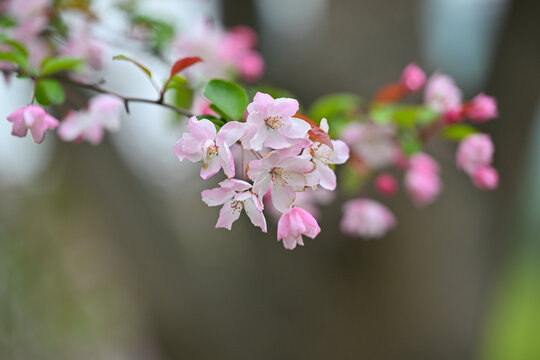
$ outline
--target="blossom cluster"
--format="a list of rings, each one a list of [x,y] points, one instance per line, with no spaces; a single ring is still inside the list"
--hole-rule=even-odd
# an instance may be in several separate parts
[[[277,220],[277,237],[288,250],[304,244],[303,235],[314,239],[321,230],[318,223],[323,213],[319,208],[334,200],[336,188],[350,199],[344,203],[340,229],[347,235],[369,239],[381,237],[397,225],[396,215],[382,201],[402,190],[415,207],[423,208],[433,203],[443,191],[442,167],[429,152],[429,142],[436,138],[458,142],[455,163],[480,190],[492,190],[498,187],[499,176],[493,165],[494,145],[489,135],[480,132],[476,127],[497,117],[498,109],[495,98],[481,93],[467,101],[452,78],[438,71],[428,76],[418,65],[411,63],[402,72],[399,81],[384,87],[368,102],[362,102],[356,94],[336,94],[323,97],[309,107],[301,106],[296,99],[265,93],[257,84],[248,88],[252,92],[249,97],[244,87],[231,81],[238,79],[252,83],[260,78],[264,69],[264,60],[256,49],[257,37],[253,30],[242,26],[227,30],[207,20],[202,20],[183,32],[170,34],[167,24],[133,13],[128,13],[134,26],[148,25],[139,40],[147,43],[155,54],[166,60],[165,49],[180,59],[175,62],[160,86],[150,70],[138,61],[119,54],[112,59],[129,61],[144,72],[159,93],[159,99],[131,98],[106,90],[100,81],[93,81],[104,64],[107,47],[93,32],[96,19],[90,7],[75,7],[85,14],[83,22],[70,23],[52,0],[8,0],[0,5],[0,10],[14,21],[0,33],[0,68],[6,77],[17,75],[34,81],[34,92],[31,103],[12,112],[6,119],[12,123],[12,135],[19,137],[31,136],[36,143],[42,143],[47,132],[55,130],[61,140],[69,142],[85,141],[97,146],[103,139],[106,131],[119,131],[123,109],[128,112],[131,101],[166,107],[187,118],[187,129],[173,148],[177,159],[201,164],[200,175],[206,181],[222,171],[225,178],[218,187],[202,191],[202,200],[209,206],[222,206],[215,227],[229,229],[244,211],[254,226],[267,233],[267,214]],[[66,104],[65,83],[98,93],[81,106],[57,107]],[[374,187],[376,200],[358,194],[370,185]],[[170,101],[169,91],[175,91],[174,102]],[[69,103],[80,103],[80,99],[70,99]]]
[[[314,216],[304,209],[294,205],[298,193],[302,193],[309,189],[315,190],[319,187],[333,191],[336,187],[336,176],[331,166],[345,163],[349,156],[349,148],[343,141],[315,136],[309,123],[297,116],[299,105],[296,100],[288,98],[273,99],[270,95],[258,92],[247,108],[246,122],[230,121],[217,131],[215,125],[208,119],[192,117],[188,123],[188,130],[176,144],[174,151],[179,160],[186,160],[196,162],[202,161],[200,176],[205,180],[216,174],[222,169],[227,178],[219,184],[219,188],[202,191],[202,200],[210,206],[222,205],[216,227],[230,229],[244,209],[253,224],[266,233],[268,227],[263,213],[264,207],[263,197],[268,196],[274,209],[281,214],[278,224],[278,240],[282,240],[286,249],[293,249],[298,245],[303,245],[302,234],[314,239],[320,229]],[[240,153],[242,158],[246,158],[245,152],[252,154],[256,158],[236,169],[233,153]],[[319,129],[326,135],[329,129],[327,121],[322,119]],[[231,151],[233,146],[239,147],[238,151]]]

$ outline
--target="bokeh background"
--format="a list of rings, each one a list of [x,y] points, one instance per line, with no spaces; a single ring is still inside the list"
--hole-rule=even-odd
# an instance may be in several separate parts
[[[401,194],[388,203],[400,222],[398,228],[381,240],[368,242],[342,236],[338,230],[340,201],[323,208],[322,235],[290,253],[275,241],[275,229],[265,235],[253,229],[244,217],[229,231],[213,229],[218,212],[200,202],[200,191],[212,184],[201,182],[196,165],[178,163],[171,150],[180,133],[166,118],[171,114],[145,105],[132,106],[132,115],[124,119],[123,130],[98,147],[60,143],[51,135],[42,146],[11,136],[8,121],[0,121],[0,359],[157,360],[192,359],[420,359],[539,360],[540,354],[540,112],[538,106],[540,83],[540,2],[529,0],[230,0],[224,1],[146,0],[147,12],[160,15],[183,27],[202,14],[213,16],[228,26],[248,24],[260,33],[260,49],[268,64],[264,82],[289,89],[307,105],[326,93],[348,91],[368,97],[381,85],[395,80],[403,67],[413,59],[430,71],[439,69],[453,76],[469,98],[482,90],[498,98],[501,117],[486,126],[497,147],[495,163],[501,175],[501,187],[493,193],[477,191],[453,163],[454,144],[433,143],[430,149],[442,164],[446,191],[434,205],[419,211]],[[105,69],[109,87],[124,93],[153,96],[143,77],[125,65],[111,64]],[[29,100],[29,84],[0,85],[0,118]],[[107,24],[119,26],[113,14]]]

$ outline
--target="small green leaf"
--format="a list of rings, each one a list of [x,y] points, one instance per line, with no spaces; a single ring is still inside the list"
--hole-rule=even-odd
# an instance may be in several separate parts
[[[460,141],[471,134],[478,133],[478,130],[471,126],[466,124],[453,124],[455,125],[450,125],[443,129],[442,133],[443,137],[451,140]]]
[[[417,109],[417,116],[418,120],[417,123],[421,125],[428,125],[436,121],[440,118],[440,114],[434,110],[429,107],[425,106],[419,106]]]
[[[203,91],[203,95],[213,103],[214,107],[213,109],[221,115],[222,113],[225,118],[232,120],[241,120],[242,117],[248,104],[248,98],[246,92],[238,85],[231,82],[219,79],[214,79],[209,82]]]
[[[47,75],[63,71],[73,71],[80,72],[84,71],[84,61],[83,59],[67,57],[58,57],[54,58],[48,58],[44,59],[41,65],[41,68],[43,75]]]
[[[208,115],[198,115],[200,116],[196,116],[198,120],[205,119],[210,120],[216,127],[218,131],[223,125],[225,125],[227,121],[223,119],[218,118],[214,116]]]
[[[113,60],[118,60],[127,61],[132,63],[138,67],[143,71],[144,71],[146,75],[150,78],[152,77],[152,74],[150,70],[146,67],[140,63],[124,55],[120,55],[113,56]]]
[[[57,80],[49,78],[43,78],[38,81],[35,86],[35,96],[37,101],[42,105],[48,105],[53,104],[58,105],[62,104],[65,100],[65,93],[60,84]]]
[[[392,122],[394,113],[396,109],[394,106],[381,104],[382,105],[377,105],[372,108],[370,114],[371,118],[373,122],[380,125],[387,124]]]
[[[3,28],[9,28],[13,27],[17,25],[17,21],[14,19],[10,17],[3,15],[1,15],[0,18],[0,27]]]
[[[410,156],[422,150],[423,146],[420,140],[413,134],[409,132],[403,132],[399,137],[399,141],[405,154],[408,156]]]
[[[180,76],[176,75],[171,78],[166,84],[165,91],[172,90],[174,97],[174,104],[179,107],[185,109],[191,108],[193,101],[193,90],[189,86],[186,79]]]
[[[356,95],[347,93],[342,93],[338,94],[333,94],[322,97],[315,101],[308,112],[310,118],[317,120],[324,118],[330,119],[337,115],[341,115],[348,112],[353,112],[357,110],[361,102],[361,98]]]
[[[10,62],[18,66],[23,69],[27,69],[29,64],[26,58],[20,54],[11,52],[0,52],[0,61],[3,61]]]

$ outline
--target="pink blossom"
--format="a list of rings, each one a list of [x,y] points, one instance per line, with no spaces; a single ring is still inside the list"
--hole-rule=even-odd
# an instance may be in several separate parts
[[[199,56],[206,60],[202,64],[186,71],[187,76],[197,83],[202,84],[212,78],[229,78],[233,75],[239,75],[248,81],[258,80],[264,70],[264,61],[259,53],[254,50],[257,40],[257,36],[253,30],[248,27],[240,26],[227,31],[210,21],[201,21],[188,29],[176,40],[175,47],[178,57]]]
[[[238,62],[238,66],[240,74],[242,78],[249,82],[253,82],[259,79],[262,75],[264,73],[265,65],[263,57],[258,53],[254,51],[250,51],[240,58]]]
[[[425,103],[434,110],[442,114],[448,113],[453,114],[461,109],[462,105],[462,94],[460,89],[456,85],[453,79],[446,75],[439,73],[434,73],[427,82],[425,92]]]
[[[59,136],[62,140],[67,141],[85,140],[94,145],[99,144],[102,140],[105,129],[112,131],[117,131],[120,127],[121,118],[120,113],[123,106],[123,100],[117,97],[112,95],[101,94],[91,99],[88,106],[88,110],[84,110],[77,112],[71,111],[62,122],[58,131]]]
[[[269,147],[273,149],[283,149],[297,144],[301,139],[305,139],[311,127],[306,121],[293,117],[299,109],[298,101],[294,99],[284,98],[273,99],[270,95],[258,92],[255,96],[253,102],[247,106],[248,115],[245,127],[245,135],[242,139],[244,148],[258,151],[265,147]]]
[[[488,165],[481,165],[476,168],[471,176],[473,182],[477,188],[485,190],[491,190],[495,189],[498,185],[499,178],[497,170],[492,167]]]
[[[59,125],[59,121],[55,118],[48,114],[46,112],[42,107],[35,105],[28,105],[30,106],[23,107],[16,110],[7,117],[7,120],[13,123],[12,135],[20,137],[25,137],[29,129],[35,143],[41,143],[43,140],[47,130],[55,129]]]
[[[394,216],[390,210],[379,202],[373,200],[362,198],[358,198],[349,201],[343,206],[344,214],[340,224],[341,230],[345,233],[354,236],[359,236],[367,239],[372,238],[377,238],[382,237],[385,233],[396,225],[396,221]]]
[[[313,142],[310,146],[303,151],[311,155],[311,159],[315,165],[315,170],[309,174],[313,178],[313,182],[319,184],[324,188],[328,190],[334,190],[336,187],[336,176],[333,170],[329,166],[329,164],[343,164],[349,159],[349,148],[342,140],[331,140],[332,147],[329,146],[320,142]],[[320,124],[320,128],[328,134],[329,127],[327,119],[323,118]]]
[[[394,139],[395,131],[393,127],[385,125],[381,125],[362,123],[351,123],[343,129],[341,136],[342,140],[350,147],[351,152],[364,161],[369,166],[374,169],[379,169],[393,164],[396,160],[400,150]]]
[[[432,157],[424,153],[418,153],[414,155],[409,159],[409,168],[416,171],[429,172],[438,174],[440,171],[439,165],[436,160]]]
[[[293,207],[300,207],[304,209],[314,216],[318,220],[322,215],[320,208],[320,206],[329,204],[336,198],[336,193],[333,191],[326,190],[322,188],[314,189],[309,187],[304,190],[296,193],[296,198],[293,204]],[[275,209],[272,203],[271,190],[262,198],[265,206],[265,211],[278,221],[282,214],[282,213]]]
[[[457,167],[461,169],[471,176],[478,166],[491,164],[493,158],[494,146],[489,135],[485,134],[473,134],[468,136],[460,142],[456,155],[456,159]]]
[[[402,73],[401,80],[401,86],[409,92],[414,93],[420,91],[424,85],[426,81],[426,75],[424,71],[418,66],[413,62],[406,67]]]
[[[202,200],[209,206],[213,206],[224,205],[220,211],[220,215],[215,228],[224,228],[231,230],[232,225],[239,217],[242,210],[244,210],[254,225],[260,227],[263,232],[267,232],[267,227],[265,218],[263,214],[263,207],[259,198],[251,191],[252,185],[244,181],[236,179],[228,179],[221,182],[219,188],[202,191]]]
[[[259,160],[253,160],[249,162],[247,173],[250,179],[254,181],[253,190],[258,194],[261,199],[268,191],[271,187],[272,203],[277,210],[284,213],[290,209],[296,197],[296,192],[303,191],[306,186],[315,185],[310,183],[307,174],[313,171],[314,167],[313,163],[306,158],[301,156],[297,156],[301,150],[298,146],[293,148],[272,151],[263,158]]]
[[[439,176],[439,167],[435,160],[426,154],[420,153],[413,156],[410,160],[409,168],[405,175],[405,187],[413,202],[418,206],[425,206],[433,202],[440,192],[442,188],[442,183]]]
[[[376,188],[381,194],[385,195],[390,196],[396,193],[398,188],[398,184],[395,178],[391,175],[387,173],[382,173],[376,178],[375,182],[375,186]]]
[[[61,51],[61,55],[85,59],[92,68],[98,70],[103,67],[104,57],[104,45],[93,38],[88,25],[86,24],[77,26],[70,31],[70,35],[67,43]]]
[[[495,99],[482,93],[481,93],[474,97],[467,107],[467,116],[472,120],[476,122],[485,122],[492,119],[497,118],[498,114],[497,104]]]
[[[192,162],[197,162],[203,160],[203,165],[200,172],[200,176],[205,180],[216,174],[222,167],[225,174],[231,179],[235,174],[234,160],[229,147],[234,144],[241,136],[240,123],[236,122],[230,122],[223,126],[217,134],[215,126],[210,120],[205,119],[199,120],[195,117],[191,117],[188,122],[188,130],[176,144],[173,151],[180,161],[186,159]]]
[[[305,235],[313,239],[319,234],[321,230],[315,219],[310,213],[303,209],[298,207],[293,207],[290,211],[282,215],[278,223],[277,237],[278,241],[283,240],[284,247],[289,250],[293,250],[297,245],[304,246],[302,235]]]

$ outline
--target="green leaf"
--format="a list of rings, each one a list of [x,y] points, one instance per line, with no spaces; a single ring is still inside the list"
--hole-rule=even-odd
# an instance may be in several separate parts
[[[372,108],[370,114],[371,118],[373,122],[380,125],[387,124],[392,122],[394,113],[396,109],[394,106],[382,105],[377,105]]]
[[[18,66],[23,69],[27,69],[29,65],[27,59],[23,56],[17,53],[9,52],[0,52],[0,61],[3,61],[10,62]]]
[[[21,43],[3,35],[0,35],[0,43],[5,44],[10,46],[12,50],[12,52],[17,53],[26,58],[28,57],[28,52],[25,46]]]
[[[213,103],[214,107],[213,109],[221,115],[222,113],[225,118],[232,120],[241,120],[242,117],[248,104],[248,98],[246,93],[243,88],[231,82],[219,79],[214,79],[209,82],[203,91],[203,95]]]
[[[451,140],[460,141],[471,134],[478,133],[478,130],[471,126],[466,124],[453,124],[455,125],[450,125],[443,129],[442,133],[443,137]]]
[[[165,91],[169,90],[173,91],[174,95],[174,104],[179,107],[185,109],[191,108],[193,101],[194,94],[192,89],[189,86],[186,79],[180,76],[176,75],[171,78],[166,85]]]
[[[440,114],[434,110],[429,107],[425,106],[419,106],[417,109],[418,124],[423,125],[428,125],[436,121],[440,118]]]
[[[57,57],[55,58],[48,58],[44,59],[41,65],[42,74],[47,75],[63,71],[73,71],[80,72],[84,71],[84,60],[79,58],[63,57]]]
[[[150,70],[146,67],[140,63],[124,55],[120,55],[113,56],[113,60],[119,60],[126,61],[130,62],[138,67],[143,71],[144,71],[146,75],[150,78],[152,77],[152,74]]]
[[[356,95],[347,93],[340,93],[338,94],[332,94],[320,98],[314,102],[309,111],[309,117],[317,121],[323,118],[327,118],[329,122],[332,117],[355,112],[359,107],[361,103],[361,98]]]
[[[57,80],[49,78],[43,78],[38,81],[35,86],[35,97],[38,102],[42,105],[48,105],[53,104],[58,105],[62,104],[65,100],[65,93],[60,84]]]
[[[330,128],[329,133],[331,137],[337,137],[346,124],[355,119],[358,115],[360,107],[362,101],[360,97],[356,95],[347,93],[340,93],[336,94],[333,94],[322,97],[315,101],[308,112],[310,118],[311,118],[318,122],[324,117],[328,120]]]
[[[0,27],[3,28],[9,28],[13,27],[17,25],[17,21],[14,19],[10,17],[3,15],[1,15],[0,18]]]
[[[0,43],[9,46],[10,50],[0,52],[0,61],[7,61],[13,63],[18,66],[24,70],[29,69],[28,53],[24,45],[4,35],[0,35]]]
[[[422,150],[423,146],[421,142],[418,138],[418,137],[413,134],[409,132],[402,132],[399,137],[399,141],[405,154],[408,156],[410,156]]]
[[[198,120],[205,119],[210,120],[216,127],[218,131],[226,122],[226,120],[218,118],[214,116],[208,115],[198,115],[200,116],[196,116]]]

